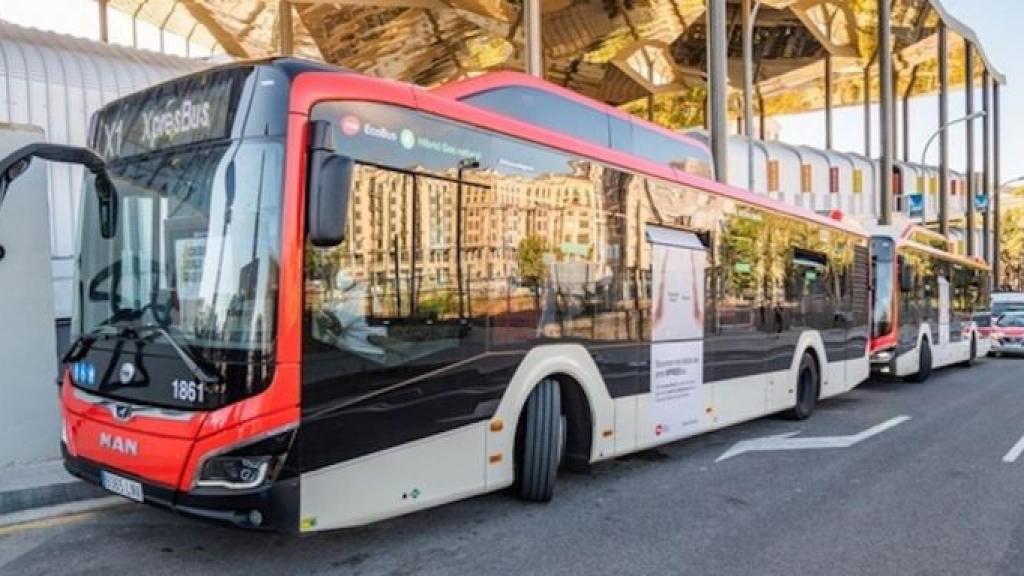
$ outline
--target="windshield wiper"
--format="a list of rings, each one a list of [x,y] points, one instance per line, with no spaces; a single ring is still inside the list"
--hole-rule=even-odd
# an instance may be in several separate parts
[[[123,333],[121,329],[109,324],[100,325],[100,326],[76,339],[62,358],[61,363],[66,364],[78,361],[84,357],[101,335],[108,335],[117,336]]]
[[[200,382],[206,384],[214,384],[219,383],[220,379],[219,375],[212,374],[202,367],[200,363],[202,360],[188,348],[180,343],[168,330],[161,326],[156,324],[145,324],[135,329],[138,336],[143,339],[146,337],[142,334],[156,334],[164,338],[178,354],[187,367]]]

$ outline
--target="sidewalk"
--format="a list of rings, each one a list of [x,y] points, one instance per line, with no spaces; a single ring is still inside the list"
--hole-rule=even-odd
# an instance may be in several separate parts
[[[82,482],[66,472],[60,459],[35,464],[23,465],[0,469],[0,516],[73,502],[110,496],[110,494],[95,486]]]

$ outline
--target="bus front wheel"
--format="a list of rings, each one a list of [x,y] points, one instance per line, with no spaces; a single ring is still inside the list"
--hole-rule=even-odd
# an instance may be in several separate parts
[[[563,450],[562,445],[564,437],[560,387],[557,380],[549,378],[539,383],[528,397],[519,425],[516,461],[516,492],[522,500],[537,502],[546,502],[551,500]]]
[[[820,376],[817,363],[811,353],[805,352],[801,360],[797,375],[797,391],[796,405],[786,414],[791,418],[797,420],[803,420],[809,417],[814,411],[819,394]]]
[[[929,377],[932,370],[932,354],[929,343],[927,339],[923,339],[920,345],[919,364],[919,368],[917,372],[907,377],[906,380],[910,382],[919,383],[926,381]]]

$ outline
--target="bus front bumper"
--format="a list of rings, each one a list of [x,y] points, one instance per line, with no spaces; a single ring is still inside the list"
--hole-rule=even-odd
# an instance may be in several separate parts
[[[878,375],[891,376],[896,374],[896,361],[897,357],[895,348],[874,351],[870,357],[870,362],[871,372]]]
[[[1007,338],[993,338],[991,346],[989,350],[989,354],[1024,355],[1024,339],[1018,338],[1011,339]]]
[[[101,474],[105,471],[140,483],[142,487],[142,502],[193,517],[218,522],[226,523],[242,528],[288,532],[298,532],[299,478],[279,479],[271,484],[247,491],[237,491],[225,489],[203,489],[191,492],[183,492],[150,482],[143,478],[101,465],[87,459],[70,455],[62,442],[61,447],[65,467],[70,474],[97,486],[102,486]]]

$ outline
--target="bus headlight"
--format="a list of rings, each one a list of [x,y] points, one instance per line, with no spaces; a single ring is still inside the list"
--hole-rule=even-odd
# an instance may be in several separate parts
[[[224,488],[234,490],[244,490],[256,488],[276,478],[286,459],[294,437],[295,429],[293,425],[282,429],[278,429],[250,439],[217,452],[207,454],[200,463],[193,484],[194,488]]]
[[[204,464],[198,478],[196,485],[200,487],[220,487],[234,489],[247,489],[256,487],[264,482],[275,458],[271,456],[221,456],[208,459]]]

